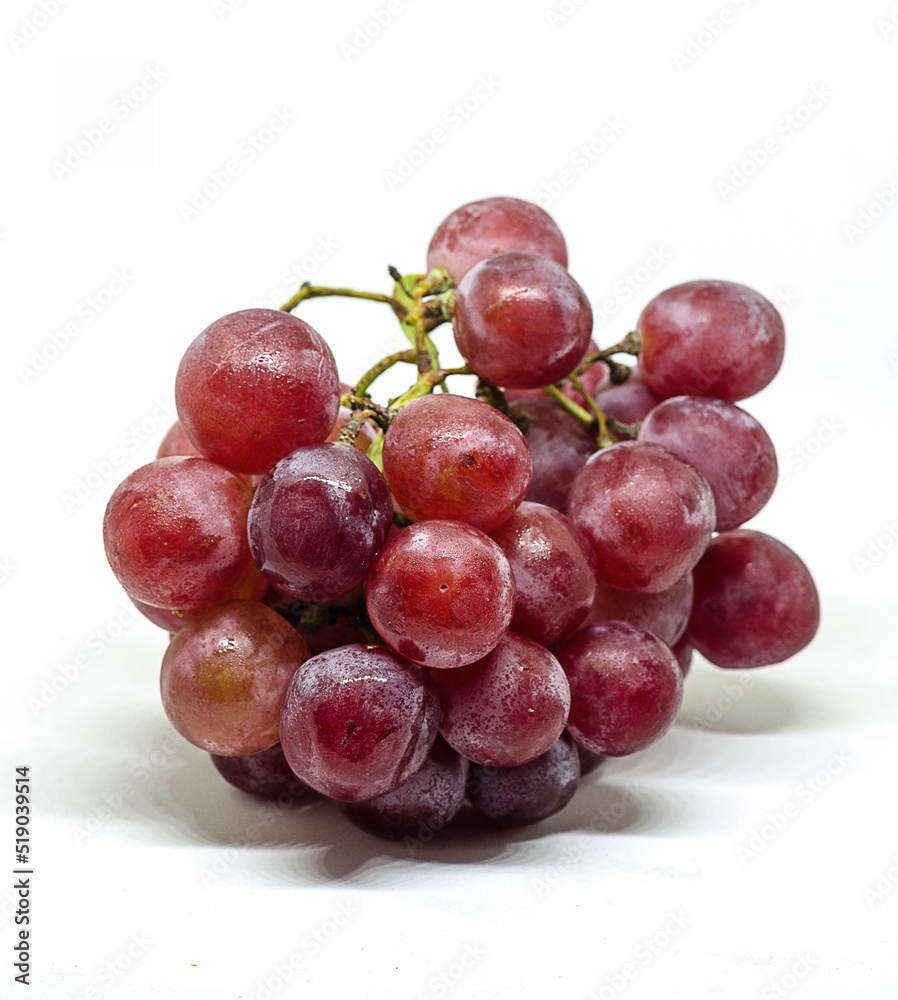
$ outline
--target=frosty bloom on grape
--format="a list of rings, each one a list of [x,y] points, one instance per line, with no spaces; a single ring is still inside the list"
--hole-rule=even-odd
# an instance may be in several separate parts
[[[898,853],[891,858],[891,866],[876,873],[874,881],[863,888],[863,896],[869,907],[873,907],[888,897],[898,886]]]
[[[14,54],[19,53],[43,32],[54,20],[63,9],[68,6],[71,0],[40,0],[32,7],[31,12],[23,16],[17,30],[8,32],[7,38]]]
[[[768,983],[761,993],[761,1000],[777,1000],[784,997],[798,986],[802,985],[802,981],[808,976],[813,968],[817,965],[819,960],[809,952],[804,952],[798,956],[787,972]]]
[[[898,2],[892,4],[891,9],[888,13],[877,19],[876,25],[881,37],[884,41],[891,41],[898,37]]]
[[[111,957],[107,958],[94,977],[99,985],[86,987],[74,1000],[93,1000],[102,996],[104,987],[113,987],[134,968],[156,942],[145,930],[132,933],[126,944],[122,945]]]
[[[415,138],[411,150],[401,156],[395,168],[384,172],[384,177],[389,191],[393,193],[421,168],[436,151],[438,147],[448,141],[452,133],[460,128],[499,90],[501,83],[491,74],[480,74],[475,86],[459,101],[455,102],[444,111],[440,118],[441,125],[435,127],[423,137]]]
[[[540,190],[534,199],[543,209],[548,209],[551,204],[559,199],[568,187],[573,185],[578,176],[584,173],[599,160],[602,155],[626,133],[628,126],[618,115],[610,115],[605,117],[598,129],[591,138],[580,144],[564,161],[565,165],[548,179],[541,182]]]
[[[170,73],[165,67],[157,64],[146,69],[136,84],[118,93],[102,116],[89,126],[82,129],[79,137],[69,144],[51,164],[56,180],[62,180],[69,177],[90,158],[95,151],[105,144],[109,137],[143,107]]]
[[[873,228],[887,213],[893,209],[898,199],[898,176],[887,183],[885,187],[875,190],[872,196],[855,214],[853,220],[843,223],[843,232],[851,245]]]
[[[429,984],[430,991],[437,995],[445,995],[457,985],[471,969],[486,957],[488,953],[480,946],[467,943],[445,969],[430,979]]]
[[[733,0],[730,4],[724,7],[714,16],[704,19],[700,27],[689,36],[683,46],[672,54],[675,67],[681,73],[694,64],[726,31],[737,19],[738,15],[749,9],[753,4],[753,0]]]

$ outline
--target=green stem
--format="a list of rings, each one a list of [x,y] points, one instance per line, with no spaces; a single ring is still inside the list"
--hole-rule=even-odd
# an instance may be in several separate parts
[[[416,360],[415,352],[411,350],[407,350],[394,353],[384,358],[362,375],[353,388],[353,396],[364,396],[372,383],[388,370],[398,363],[407,363],[414,364]]]
[[[588,427],[592,427],[595,422],[594,417],[586,410],[578,404],[566,396],[554,385],[544,387],[543,391],[560,405],[567,412],[581,423]]]
[[[320,297],[337,296],[370,300],[389,304],[400,321],[405,320],[406,312],[404,307],[396,298],[379,293],[359,291],[348,288],[334,288],[322,286],[314,286],[306,281],[300,288],[293,297],[281,307],[281,311],[290,312],[298,306],[303,300]]]
[[[641,346],[639,334],[632,330],[618,343],[600,351],[587,355],[574,371],[574,375],[581,376],[599,361],[608,361],[616,354],[638,355]]]

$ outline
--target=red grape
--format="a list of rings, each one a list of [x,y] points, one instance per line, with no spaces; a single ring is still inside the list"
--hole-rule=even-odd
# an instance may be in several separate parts
[[[437,736],[430,753],[421,768],[399,787],[378,797],[357,802],[341,804],[341,810],[357,825],[370,832],[385,838],[415,838],[421,842],[427,842],[453,819],[463,805],[469,763]]]
[[[625,381],[617,385],[605,383],[593,394],[596,404],[607,416],[621,423],[632,424],[644,420],[648,415],[663,399],[646,385],[638,367],[634,367]],[[606,367],[598,364],[593,367]]]
[[[385,646],[356,644],[324,652],[308,660],[295,674],[283,702],[280,732],[281,744],[292,770],[308,785],[335,799],[355,802],[379,796],[395,790],[423,765],[437,734],[440,718],[439,696],[431,678]]]
[[[536,388],[554,383],[572,371],[582,358],[589,342],[592,325],[592,312],[585,294],[563,266],[537,254],[513,252],[499,255],[483,261],[471,270],[458,287],[454,317],[454,331],[458,348],[472,370],[489,383],[510,388]]]
[[[609,620],[624,621],[653,633],[667,645],[672,646],[683,635],[691,612],[693,596],[692,574],[688,573],[667,589],[654,593],[636,593],[618,590],[599,583],[596,589],[596,596],[587,620],[591,624]]]
[[[576,791],[580,776],[578,753],[571,738],[565,732],[548,751],[534,760],[520,766],[501,768],[488,766],[472,765],[468,785],[470,800],[476,811],[502,825],[519,825],[537,822],[558,812],[567,805]]]
[[[782,362],[785,338],[783,322],[775,307],[761,294],[743,285],[720,280],[695,280],[668,289],[652,300],[639,317],[637,329],[641,339],[639,366],[647,385],[663,397],[686,395],[710,396],[733,402],[749,397],[763,389],[775,376]]]
[[[162,440],[158,448],[156,456],[157,459],[178,456],[204,457],[186,435],[180,422],[177,419]]]
[[[492,536],[508,558],[513,574],[516,595],[511,629],[543,645],[549,645],[572,633],[584,622],[592,604],[596,587],[592,566],[585,551],[589,543],[564,515],[549,507],[526,501]]]
[[[303,445],[324,440],[335,423],[339,405],[339,381],[332,353],[320,335],[304,321],[285,312],[267,309],[249,309],[220,318],[199,335],[188,348],[178,368],[175,391],[178,415],[188,437],[206,457],[242,473],[264,474],[276,461]]]
[[[672,651],[651,633],[626,623],[613,621],[589,626],[552,648],[568,676],[571,689],[571,706],[568,728],[574,739],[593,752],[607,756],[623,756],[642,749],[659,739],[672,725],[682,703],[682,674]]]
[[[212,762],[217,770],[228,783],[244,792],[261,797],[274,798],[285,796],[294,801],[303,798],[313,798],[317,795],[299,780],[289,766],[279,743],[256,754],[237,756],[210,755]]]
[[[132,472],[114,492],[106,508],[103,527],[106,554],[112,570],[129,595],[143,603],[163,608],[182,609],[204,607],[223,599],[247,571],[251,560],[246,531],[246,519],[253,493],[241,478],[206,459],[195,457],[171,457],[155,461]]]
[[[729,403],[716,399],[683,396],[665,400],[648,415],[640,431],[638,439],[662,446],[683,461],[693,466],[707,481],[714,495],[717,516],[716,531],[726,531],[736,528],[759,512],[772,495],[777,481],[777,462],[773,444],[763,427],[747,412]]]
[[[694,648],[686,635],[683,635],[677,643],[671,647],[684,678],[688,673],[690,669],[693,656]]]
[[[508,518],[525,496],[531,480],[530,454],[522,434],[509,419],[485,402],[451,394],[424,396],[399,409],[386,434],[383,452],[384,473],[394,496],[404,512],[414,520],[444,519],[461,521],[488,532]]]
[[[641,592],[655,592],[667,589],[692,569],[708,545],[715,522],[714,500],[709,486],[697,471],[659,446],[640,442],[623,442],[603,449],[591,457],[573,480],[568,502],[568,515],[592,542],[599,560],[598,581],[620,589]]]
[[[768,535],[753,530],[737,530],[722,534],[714,539],[694,571],[695,596],[693,609],[686,635],[698,651],[716,665],[727,668],[746,668],[774,664],[789,658],[809,644],[817,631],[820,615],[817,591],[807,567],[791,549]]]
[[[376,630],[395,650],[414,662],[437,668],[455,668],[482,658],[496,646],[513,618],[514,588],[511,568],[502,550],[492,539],[469,525],[448,521],[428,521],[409,526],[396,534],[379,552],[370,571],[367,586],[367,610]]]
[[[258,566],[277,589],[295,599],[317,602],[329,601],[352,589],[365,578],[372,558],[385,541],[392,523],[392,506],[387,485],[376,466],[356,449],[342,445],[324,443],[304,446],[279,462],[264,479],[254,495],[248,523],[250,545]]]
[[[508,631],[488,656],[469,665],[450,670],[434,671],[432,676],[439,690],[443,714],[440,732],[450,745],[470,761],[506,767],[525,763],[546,752],[555,742],[565,727],[570,704],[570,690],[565,674],[555,657],[544,648],[531,640]]]
[[[342,430],[354,415],[353,411],[341,405],[338,411],[336,422],[325,439],[329,443],[336,442]],[[361,452],[366,454],[377,433],[370,423],[366,421],[355,441],[355,447]],[[351,392],[351,387],[342,382],[339,387],[341,395]]]
[[[553,219],[536,204],[512,197],[493,197],[466,204],[452,212],[438,227],[428,248],[427,269],[439,267],[445,269],[457,284],[474,265],[495,254],[511,251],[530,251],[551,258],[566,268],[568,259],[564,237]]]
[[[192,744],[219,755],[249,755],[268,749],[278,742],[278,724],[282,700],[293,675],[309,655],[306,644],[296,631],[272,610],[254,601],[230,601],[205,610],[172,637],[163,659],[161,675],[162,700],[165,712],[177,731]]]

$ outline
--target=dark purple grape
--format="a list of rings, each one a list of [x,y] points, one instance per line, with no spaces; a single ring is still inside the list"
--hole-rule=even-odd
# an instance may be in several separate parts
[[[693,568],[709,543],[715,520],[714,500],[709,486],[697,471],[657,445],[627,441],[605,448],[590,458],[573,480],[568,502],[568,517],[582,530],[597,551],[599,582],[622,590],[652,592],[666,590]]]
[[[255,754],[240,756],[226,756],[210,754],[212,762],[223,778],[237,789],[256,796],[267,798],[289,797],[293,801],[317,797],[315,793],[300,781],[289,767],[280,745],[276,744],[272,747]]]
[[[682,701],[682,674],[672,651],[651,633],[624,622],[603,622],[583,629],[554,647],[553,651],[567,674],[571,689],[571,706],[568,729],[575,740],[593,752],[607,756],[623,756],[640,750],[659,740],[674,722]]]
[[[687,636],[696,649],[711,662],[726,668],[747,668],[775,664],[787,659],[808,645],[816,633],[820,620],[819,598],[812,578],[806,566],[794,552],[778,540],[757,531],[739,530],[718,535],[694,570],[695,593],[693,609],[687,629]]]
[[[527,417],[528,426],[524,435],[532,460],[532,478],[525,499],[564,511],[573,477],[596,450],[596,440],[587,428],[565,411],[552,398],[519,399],[510,405],[511,412]]]
[[[385,437],[383,453],[384,473],[394,497],[406,514],[415,521],[435,519],[462,521],[488,533],[506,520],[525,496],[531,480],[530,454],[521,432],[507,417],[485,402],[451,394],[428,395],[403,406],[393,420]]]
[[[106,554],[115,576],[133,599],[157,607],[182,610],[207,606],[224,599],[247,572],[252,559],[246,533],[246,519],[253,493],[241,478],[206,459],[195,457],[171,457],[152,462],[131,473],[112,494],[106,509],[103,527]]]
[[[431,241],[427,256],[427,268],[444,268],[457,284],[474,265],[494,255],[511,251],[529,251],[551,258],[566,268],[568,260],[564,237],[553,219],[536,204],[512,197],[493,197],[466,204],[452,212],[438,227]]]
[[[505,825],[522,825],[536,822],[557,813],[567,805],[576,791],[580,777],[579,757],[573,741],[565,732],[545,754],[525,764],[506,768],[476,765],[471,766],[468,787],[469,797],[475,810],[493,821]]]
[[[733,402],[752,396],[768,384],[780,368],[784,351],[785,334],[782,319],[772,303],[753,289],[732,282],[715,280],[695,280],[668,289],[652,300],[639,317],[637,329],[641,339],[639,367],[647,385],[663,397],[686,395],[709,396]]]
[[[536,388],[556,382],[572,371],[582,358],[589,342],[592,325],[592,313],[586,295],[563,266],[539,254],[512,252],[492,257],[475,266],[459,284],[453,321],[456,343],[471,369],[488,383],[509,388]]]
[[[716,399],[682,396],[666,400],[655,408],[645,420],[639,434],[639,440],[660,445],[695,468],[707,481],[714,495],[717,516],[716,531],[729,531],[756,515],[771,497],[776,484],[778,471],[774,446],[764,429],[750,414],[732,404]]]
[[[292,769],[306,784],[335,799],[354,802],[370,799],[391,792],[409,779],[424,763],[438,731],[440,719],[439,695],[431,678],[385,646],[357,644],[323,652],[308,660],[295,674],[283,701],[280,730],[281,745]]]
[[[602,584],[597,586],[595,599],[587,620],[589,624],[612,620],[624,621],[653,633],[670,647],[684,634],[692,607],[693,593],[692,575],[688,573],[665,591],[645,594],[618,590]]]
[[[293,675],[309,656],[306,644],[296,631],[270,608],[252,601],[230,601],[205,610],[172,637],[164,656],[161,673],[162,702],[167,716],[179,733],[191,743],[215,754],[244,756],[266,750],[278,742],[278,723],[282,700]]]
[[[454,818],[463,805],[469,762],[455,752],[438,736],[424,764],[409,779],[396,789],[378,797],[357,802],[341,803],[341,809],[355,824],[374,834],[388,839],[413,838],[422,844],[428,842]]]
[[[514,587],[511,569],[502,549],[485,534],[467,525],[449,521],[424,521],[401,530],[378,552],[367,582],[367,610],[377,632],[404,657],[430,667],[455,668],[482,658],[495,647],[513,618]]]
[[[593,393],[596,404],[609,417],[621,423],[632,424],[644,420],[653,409],[661,402],[662,398],[645,384],[638,366],[630,370],[628,378],[622,383],[614,385],[609,381],[600,387]],[[606,367],[600,365],[594,367]]]
[[[507,631],[496,647],[483,659],[458,669],[434,671],[432,676],[439,690],[443,712],[441,733],[450,745],[470,761],[506,767],[525,763],[546,752],[565,728],[570,702],[569,685],[560,664],[545,648],[526,638]]]
[[[286,312],[267,309],[249,309],[222,317],[204,330],[187,349],[178,369],[175,390],[177,410],[186,435],[203,454],[228,468],[244,473],[263,474],[279,460],[302,445],[323,441],[336,421],[339,404],[339,382],[335,362],[327,344],[310,325]]]
[[[392,521],[392,507],[388,486],[376,466],[355,448],[325,443],[302,447],[280,461],[264,479],[254,495],[248,521],[249,539],[253,556],[267,578],[278,590],[298,600],[325,602],[344,594],[364,580],[374,556],[386,540]]]
[[[492,533],[492,538],[499,544],[509,561],[513,575],[516,595],[511,629],[543,645],[549,645],[574,632],[585,620],[592,604],[596,587],[593,569],[586,552],[589,544],[565,516],[552,508],[526,501],[504,524]]]
[[[603,755],[595,753],[578,743],[572,739],[579,758],[580,768],[580,773],[582,777],[596,770],[607,758]]]

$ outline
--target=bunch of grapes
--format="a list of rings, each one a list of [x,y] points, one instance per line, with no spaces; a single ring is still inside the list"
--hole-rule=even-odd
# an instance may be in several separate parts
[[[581,776],[606,758],[634,753],[662,738],[677,716],[693,649],[724,669],[780,663],[809,644],[819,624],[818,594],[797,554],[769,535],[742,528],[769,500],[778,474],[773,444],[761,425],[736,403],[764,389],[780,368],[785,343],[782,318],[762,294],[730,281],[696,280],[668,289],[647,305],[632,332],[604,351],[593,344],[590,302],[567,268],[566,242],[553,220],[536,205],[504,196],[464,205],[440,224],[429,247],[426,274],[393,275],[390,295],[304,285],[281,310],[249,309],[217,319],[190,344],[176,373],[178,419],[153,462],[128,475],[109,501],[104,522],[105,551],[116,576],[141,612],[172,634],[161,667],[163,709],[182,737],[208,752],[225,780],[257,796],[313,791],[337,800],[351,821],[386,837],[430,836],[451,821],[465,803],[500,824],[530,823],[559,811],[572,797]],[[344,386],[325,340],[293,312],[304,299],[341,294],[387,304],[410,343]],[[405,363],[417,374],[408,392],[384,403],[373,400],[370,387],[384,371]],[[441,368],[434,332],[450,322],[464,366]],[[458,375],[477,375],[477,398],[449,392],[446,382]]]

